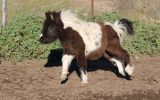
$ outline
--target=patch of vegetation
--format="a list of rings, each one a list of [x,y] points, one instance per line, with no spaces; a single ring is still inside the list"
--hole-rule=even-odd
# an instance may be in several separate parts
[[[39,36],[41,31],[42,25],[42,21],[44,20],[40,17],[34,16],[34,15],[32,16],[24,17],[20,16],[18,17],[14,17],[11,22],[7,24],[5,28],[1,29],[0,46],[0,56],[6,59],[6,60],[10,60],[11,59],[16,60],[31,59],[42,59],[46,58],[50,50],[56,48],[60,47],[59,42],[56,42],[52,44],[48,45],[44,45],[40,44],[38,40],[39,40]]]
[[[61,47],[59,41],[53,43],[48,45],[43,45],[39,43],[38,39],[41,31],[43,18],[33,15],[31,16],[26,16],[28,17],[21,16],[12,18],[12,20],[7,24],[5,28],[1,28],[0,37],[0,56],[5,59],[8,60],[15,60],[34,59],[45,59],[47,58],[50,51],[50,50],[54,49],[59,48]],[[156,24],[148,24],[141,22],[137,20],[133,20],[134,25],[135,29],[135,34],[124,42],[124,48],[132,55],[142,54],[151,55],[156,55],[160,54],[160,36],[158,32],[158,25]],[[95,17],[94,21],[98,22],[106,20],[107,21],[114,21],[118,19],[122,18],[122,16],[120,16],[116,13],[110,13],[101,15]]]
[[[131,54],[133,55],[138,54],[148,55],[152,56],[159,55],[160,53],[160,36],[158,30],[158,25],[156,24],[148,24],[142,23],[138,21],[134,21],[135,32],[134,36],[128,39],[124,42],[124,46],[130,53]]]

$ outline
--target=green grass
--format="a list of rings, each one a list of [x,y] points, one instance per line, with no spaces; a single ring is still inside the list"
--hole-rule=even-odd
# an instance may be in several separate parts
[[[6,27],[3,29],[1,29],[0,46],[0,56],[7,60],[11,60],[9,59],[16,60],[31,59],[45,59],[47,56],[50,50],[53,49],[60,47],[59,43],[57,42],[53,43],[55,44],[45,45],[41,45],[38,40],[39,39],[40,31],[41,33],[42,21],[43,21],[42,17],[35,16],[33,15],[34,16],[22,17],[23,16],[15,17],[13,18],[10,23],[8,23]]]
[[[61,47],[58,40],[57,42],[47,45],[43,45],[38,42],[38,41],[42,26],[43,18],[36,15],[33,15],[29,16],[23,16],[13,17],[4,29],[1,28],[0,36],[1,34],[0,41],[0,55],[3,59],[8,60],[14,60],[19,61],[27,59],[29,60],[32,59],[45,59],[47,58],[49,53],[51,49],[61,48]],[[156,24],[150,24],[144,23],[134,19],[132,19],[134,23],[135,30],[135,34],[134,36],[129,38],[125,41],[123,45],[126,50],[132,55],[137,55],[141,54],[150,55],[159,55],[160,53],[160,36],[158,32],[158,25]],[[116,13],[106,13],[108,14],[103,14],[95,17],[94,21],[98,22],[103,20],[108,21],[114,21],[123,17],[121,16]]]

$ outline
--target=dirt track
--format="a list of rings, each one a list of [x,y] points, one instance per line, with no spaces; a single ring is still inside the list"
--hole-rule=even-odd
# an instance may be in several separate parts
[[[74,61],[70,70],[71,74],[70,74],[68,79],[65,83],[61,84],[60,78],[61,68],[60,56],[54,55],[50,55],[48,59],[49,59],[48,63],[45,61],[29,61],[14,63],[16,62],[10,62],[2,61],[0,65],[0,100],[62,100],[119,100],[160,100],[160,56],[155,57],[151,57],[143,56],[138,59],[132,59],[132,62],[136,67],[132,80],[128,80],[123,78],[117,77],[119,76],[113,69],[111,63],[102,58],[96,61],[88,61],[88,67],[89,83],[87,87],[80,87],[80,79],[77,73],[77,68],[72,67],[75,66]]]

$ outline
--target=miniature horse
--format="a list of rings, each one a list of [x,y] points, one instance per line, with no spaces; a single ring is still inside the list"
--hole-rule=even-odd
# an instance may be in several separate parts
[[[131,67],[129,55],[126,50],[122,48],[121,44],[126,37],[133,34],[133,29],[131,21],[130,21],[126,19],[122,19],[113,23],[106,22],[100,23],[82,21],[74,14],[70,11],[54,12],[49,11],[45,13],[46,19],[44,20],[42,32],[39,42],[43,44],[47,44],[53,42],[54,40],[59,39],[64,51],[62,59],[62,70],[61,77],[62,81],[66,79],[68,74],[68,69],[73,59],[76,58],[78,64],[80,68],[81,76],[81,85],[83,86],[87,84],[88,83],[87,70],[86,72],[87,64],[87,59],[88,59],[92,60],[97,59],[103,56],[112,62],[114,62],[116,65],[120,74],[124,76],[131,76],[134,68],[132,65]]]

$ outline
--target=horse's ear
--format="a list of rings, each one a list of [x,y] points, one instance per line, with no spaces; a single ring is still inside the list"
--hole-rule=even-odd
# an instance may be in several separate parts
[[[59,12],[56,13],[60,16],[61,12],[60,10]]]
[[[53,12],[49,11],[45,13],[46,18],[49,19],[54,20],[54,16],[53,16],[55,12]]]
[[[49,11],[45,12],[45,14],[46,18],[51,19],[52,12],[50,11]]]
[[[52,14],[54,17],[59,17],[61,13],[61,11],[53,11]]]

